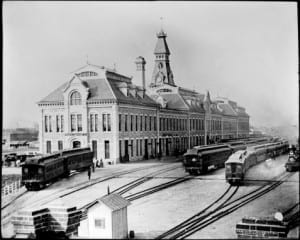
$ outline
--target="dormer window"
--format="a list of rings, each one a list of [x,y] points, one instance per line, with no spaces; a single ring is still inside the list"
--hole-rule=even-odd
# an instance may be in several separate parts
[[[79,92],[78,91],[74,91],[71,95],[70,98],[70,105],[81,105],[81,96]]]
[[[77,75],[80,77],[87,77],[95,76],[99,75],[95,72],[87,71],[83,72],[82,72]]]

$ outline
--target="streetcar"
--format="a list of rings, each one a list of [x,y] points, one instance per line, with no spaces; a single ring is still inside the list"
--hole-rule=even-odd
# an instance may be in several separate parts
[[[233,150],[228,144],[217,144],[213,145],[196,146],[191,149],[188,150],[184,155],[183,165],[184,165],[186,171],[190,173],[192,175],[197,175],[205,173],[208,171],[208,167],[211,166],[218,168],[224,167],[225,162],[231,154],[232,154]]]
[[[28,190],[39,190],[45,188],[48,183],[53,182],[62,177],[68,177],[71,170],[83,171],[88,169],[92,166],[93,152],[88,148],[76,148],[78,149],[65,150],[44,156],[40,157],[33,157],[26,160],[22,167],[22,182]]]
[[[284,153],[286,149],[287,141],[279,141],[281,142],[270,143],[249,147],[245,150],[238,151],[231,155],[225,163],[225,175],[226,181],[231,184],[235,184],[242,183],[244,179],[245,175],[249,168],[269,158],[274,158],[279,155]]]

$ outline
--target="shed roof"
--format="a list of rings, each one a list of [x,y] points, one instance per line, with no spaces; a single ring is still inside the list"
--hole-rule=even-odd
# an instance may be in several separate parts
[[[130,202],[118,194],[117,193],[113,193],[104,196],[99,199],[99,201],[106,205],[108,207],[113,211],[121,209],[130,205]]]

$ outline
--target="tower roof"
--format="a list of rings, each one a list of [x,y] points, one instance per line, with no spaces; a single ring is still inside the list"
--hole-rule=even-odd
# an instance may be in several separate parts
[[[169,55],[170,53],[166,40],[167,35],[166,34],[162,29],[157,35],[158,39],[154,52],[154,54],[167,54]]]

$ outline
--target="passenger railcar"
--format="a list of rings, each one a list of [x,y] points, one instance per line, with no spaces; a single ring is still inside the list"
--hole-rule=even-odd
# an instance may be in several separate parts
[[[243,182],[246,171],[252,166],[258,163],[257,155],[256,154],[254,149],[250,149],[252,150],[242,150],[238,151],[231,155],[227,161],[225,163],[225,176],[226,180],[231,184]]]
[[[92,163],[93,156],[93,152],[88,148],[77,148],[79,149],[65,150],[52,154],[47,155],[42,157],[35,157],[27,159],[22,166],[22,182],[28,190],[38,190],[44,188],[47,184],[56,180],[61,177],[67,177],[71,170],[75,170],[80,171],[85,170],[91,167]]]
[[[228,145],[232,148],[233,152],[235,152],[240,150],[244,150],[248,147],[247,146],[244,141],[235,141],[233,142],[229,142]]]
[[[244,177],[248,169],[257,164],[271,157],[274,157],[284,153],[286,146],[286,141],[279,142],[271,143],[249,147],[245,150],[238,151],[230,156],[228,160],[225,163],[225,177],[227,181],[231,184],[237,183],[241,183],[244,179]]]
[[[197,175],[202,174],[207,172],[209,166],[214,166],[218,168],[224,167],[225,162],[232,153],[233,151],[231,147],[229,145],[225,144],[218,144],[216,145],[211,145],[197,146],[193,148],[188,150],[184,155],[183,165],[184,165],[186,171],[193,175]]]

